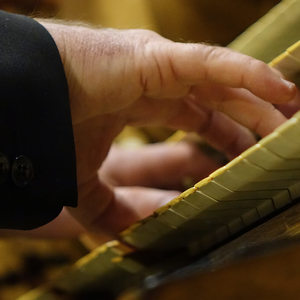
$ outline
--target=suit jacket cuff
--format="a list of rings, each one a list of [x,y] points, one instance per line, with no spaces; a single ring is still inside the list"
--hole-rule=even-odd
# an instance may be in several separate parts
[[[0,228],[30,229],[43,225],[57,216],[64,205],[77,206],[76,164],[75,151],[67,83],[64,70],[56,44],[46,29],[34,20],[23,16],[0,12],[0,127]]]

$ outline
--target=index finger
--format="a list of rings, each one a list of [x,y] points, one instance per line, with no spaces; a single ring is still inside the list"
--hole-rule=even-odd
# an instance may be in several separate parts
[[[221,84],[232,87],[239,88],[246,88],[257,96],[272,103],[283,103],[293,99],[296,94],[297,89],[294,83],[284,80],[280,75],[275,73],[268,65],[260,61],[245,55],[238,53],[226,48],[213,46],[208,46],[201,44],[189,44],[173,43],[170,49],[170,64],[177,79],[186,84],[195,85],[203,81],[208,81]]]

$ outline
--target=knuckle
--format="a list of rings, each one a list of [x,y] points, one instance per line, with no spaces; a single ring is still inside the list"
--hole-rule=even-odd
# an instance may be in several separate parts
[[[253,85],[253,81],[254,82],[257,80],[258,76],[264,73],[265,73],[268,68],[266,64],[261,61],[254,59],[250,57],[246,56],[244,59],[243,64],[243,71],[241,72],[240,85],[240,86],[244,86],[247,88]]]
[[[230,153],[230,155],[235,156],[241,153],[241,145],[243,145],[244,141],[244,136],[242,135],[238,132],[237,132],[232,135],[231,139],[228,140],[227,143],[224,148],[224,152],[226,153]]]
[[[159,34],[151,30],[145,29],[132,29],[128,31],[132,36],[133,38],[133,42],[138,42],[139,45],[147,45],[150,43],[163,39]]]
[[[213,60],[220,56],[220,52],[223,52],[221,51],[220,51],[219,47],[213,46],[205,46],[204,56],[204,60],[207,61]]]
[[[248,58],[249,62],[252,67],[254,72],[257,73],[262,73],[266,72],[269,68],[264,62],[257,60],[253,60],[255,59]]]
[[[257,115],[257,116],[252,125],[251,128],[252,131],[257,133],[259,134],[261,133],[261,129],[262,129],[265,122],[265,118],[261,115]]]
[[[212,125],[214,121],[214,111],[213,111],[210,110],[206,112],[206,116],[205,120],[202,120],[202,121],[198,129],[197,128],[197,133],[205,136],[209,131],[212,127]]]

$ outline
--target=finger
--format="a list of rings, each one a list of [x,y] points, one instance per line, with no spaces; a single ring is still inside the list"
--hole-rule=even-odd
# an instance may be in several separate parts
[[[67,208],[70,212],[90,233],[102,235],[103,231],[110,234],[116,234],[138,220],[139,220],[149,215],[157,208],[165,204],[179,194],[179,192],[173,191],[166,191],[137,187],[122,187],[113,189],[104,183],[97,179],[94,180],[84,187],[84,193],[81,189],[77,208]]]
[[[163,144],[165,143],[144,146],[138,149],[122,149],[116,146],[112,148],[106,160],[103,164],[100,171],[101,177],[115,186],[136,186],[153,187],[167,189],[175,189],[180,190],[186,187],[184,182],[190,179],[199,180],[207,176],[221,165],[206,155],[196,146],[190,143],[181,142],[176,144]]]
[[[179,195],[181,192],[173,191],[168,191],[156,189],[140,187],[119,187],[115,189],[115,201],[111,203],[111,205],[104,213],[101,218],[101,227],[106,228],[115,232],[120,232],[135,222],[152,214],[154,210],[164,205]]]
[[[169,56],[170,64],[175,76],[179,82],[192,85],[196,85],[202,81],[207,81],[237,88],[237,87],[247,89],[257,96],[272,103],[282,103],[292,99],[296,93],[296,85],[283,79],[264,63],[248,56],[238,53],[226,48],[196,44],[185,44],[173,43],[169,48]],[[159,62],[160,52],[157,52],[157,59]]]
[[[217,111],[210,110],[204,107],[196,105],[192,102],[188,102],[187,105],[186,114],[182,113],[181,115],[169,120],[168,125],[173,128],[179,128],[186,131],[194,131],[206,140],[213,147],[226,155],[230,160],[256,143],[256,139],[252,133],[245,127],[241,125],[224,114]]]
[[[277,127],[286,121],[286,119],[281,112],[275,109],[273,105],[262,100],[248,91],[244,89],[226,88],[222,86],[213,84],[204,84],[195,88],[194,91],[195,98],[190,98],[190,101],[199,106],[203,106],[213,110],[220,111],[257,134],[264,136],[272,132]]]
[[[114,194],[112,188],[105,183],[95,174],[89,181],[80,184],[78,188],[78,202],[76,208],[69,207],[67,208],[69,212],[89,233],[102,235],[102,228],[98,226],[99,219],[103,213],[111,204],[111,202],[114,202]]]
[[[292,117],[295,113],[299,111],[300,107],[300,92],[298,89],[297,94],[297,95],[293,100],[283,104],[279,104],[275,105],[276,108],[287,118],[288,118]]]
[[[130,125],[150,125],[166,126],[175,129],[179,129],[190,132],[191,131],[195,132],[206,138],[217,149],[227,154],[230,158],[235,156],[254,144],[256,141],[252,133],[247,129],[223,114],[204,107],[197,102],[194,104],[191,100],[191,96],[184,99],[177,99],[170,101],[163,101],[147,98],[140,101],[135,107],[131,109],[131,117],[128,121]],[[272,123],[274,128],[279,123],[271,119],[262,121]]]

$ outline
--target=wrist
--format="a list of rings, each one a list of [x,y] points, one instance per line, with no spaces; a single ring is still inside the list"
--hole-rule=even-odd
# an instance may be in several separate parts
[[[63,65],[65,66],[66,58],[66,52],[67,46],[66,48],[67,38],[67,33],[66,26],[62,24],[56,23],[56,22],[52,20],[48,20],[36,19],[36,21],[40,23],[49,33],[52,37],[58,49]]]
[[[83,39],[84,35],[80,31],[79,26],[70,25],[62,23],[56,20],[37,20],[41,25],[45,27],[55,42],[60,55],[68,85],[69,93],[69,98],[72,117],[72,121],[73,125],[78,121],[77,119],[78,113],[76,109],[76,103],[77,101],[75,96],[81,94],[81,90],[78,90],[80,86],[77,82],[81,82],[81,78],[78,78],[79,74],[82,74],[82,57],[84,57],[85,50],[86,46]]]

